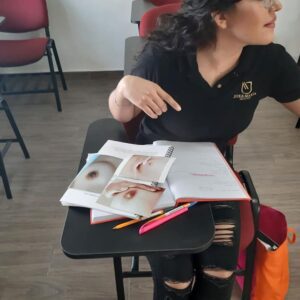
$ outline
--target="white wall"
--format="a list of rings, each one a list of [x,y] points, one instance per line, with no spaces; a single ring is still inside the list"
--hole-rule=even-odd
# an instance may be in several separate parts
[[[48,0],[48,7],[50,22],[50,27],[51,35],[55,40],[58,48],[64,71],[88,71],[119,70],[123,69],[124,51],[124,41],[127,36],[137,35],[137,24],[130,24],[131,4],[131,0]],[[278,19],[276,33],[276,42],[283,44],[292,55],[296,59],[300,53],[300,0],[283,0],[284,9],[278,15]],[[40,62],[27,68],[22,68],[22,71],[39,71],[48,70],[45,63]],[[11,35],[1,34],[0,38],[6,37]],[[8,71],[17,71],[11,69]]]
[[[300,52],[300,0],[281,0],[283,8],[277,15],[278,17],[276,27],[276,34],[275,41],[285,46],[289,53],[296,59],[298,59]]]

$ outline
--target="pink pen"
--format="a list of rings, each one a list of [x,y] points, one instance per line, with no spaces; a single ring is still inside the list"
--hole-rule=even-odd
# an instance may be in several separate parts
[[[141,235],[153,229],[170,220],[188,211],[188,207],[183,207],[183,208],[176,211],[170,214],[153,221],[148,222],[141,226],[139,230],[139,234]]]

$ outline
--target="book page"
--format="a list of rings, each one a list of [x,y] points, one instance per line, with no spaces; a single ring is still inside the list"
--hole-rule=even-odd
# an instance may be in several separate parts
[[[64,201],[64,196],[60,201],[63,206],[73,206],[84,207],[99,210],[106,212],[110,214],[114,214],[122,216],[126,216],[130,218],[136,219],[140,217],[140,216],[133,213],[131,213],[127,211],[121,211],[112,207],[108,207],[108,206],[97,203],[97,200],[99,196],[99,194],[91,193],[84,191],[72,189],[68,189],[65,194],[67,193],[68,199],[73,199],[70,201]]]
[[[128,156],[135,155],[158,156],[164,156],[168,153],[169,147],[168,145],[155,146],[153,145],[139,145],[120,142],[116,141],[108,140],[98,152],[100,154],[114,156],[123,159],[127,158]]]
[[[250,200],[249,196],[216,146],[212,143],[190,143],[180,142],[160,141],[154,143],[162,143],[171,144],[175,147],[172,156],[177,157],[168,175],[167,180],[171,191],[176,199],[183,198],[210,200],[218,199],[223,200]]]
[[[125,179],[118,177],[114,177],[108,184],[98,199],[97,203],[103,206],[114,209],[135,214],[146,217],[150,216],[154,208],[158,202],[164,191],[164,187],[146,185],[133,180],[129,181]]]
[[[67,190],[64,194],[60,200],[63,205],[65,205],[89,207],[89,203],[96,201],[102,191],[114,174],[117,168],[122,161],[120,158],[104,155],[94,154],[90,154],[85,165],[76,176],[69,186]]]
[[[153,183],[163,183],[166,179],[168,173],[175,159],[175,158],[164,157],[158,156],[132,155],[122,161],[122,162],[118,167],[115,173],[116,176],[119,176],[124,178],[138,180],[148,182],[149,184]]]
[[[139,215],[144,216],[148,216],[152,211],[159,201],[164,189],[161,185],[164,181],[174,159],[165,157],[169,150],[169,146],[139,145],[129,144],[112,141],[107,142],[97,153],[89,154],[87,158],[87,162],[71,183],[66,191],[60,200],[61,204],[65,206],[78,206],[101,210],[110,213],[122,215],[135,218]],[[123,184],[127,183],[129,191],[122,190],[118,191],[114,190],[113,195],[109,189],[105,190],[104,197],[100,197],[109,183],[116,187],[117,180]],[[113,179],[116,182],[110,182],[114,176],[117,169],[124,159],[125,162],[120,170],[120,175],[124,176],[117,179]],[[129,197],[140,199],[139,203],[135,204],[132,200],[128,208],[124,207],[124,204],[129,202]],[[128,200],[124,202],[120,201],[122,194]],[[136,159],[140,160],[141,157],[143,159],[136,165]],[[131,172],[136,168],[138,172]],[[97,200],[103,199],[102,203]],[[142,198],[149,199],[144,201]]]
[[[158,202],[156,204],[153,210],[153,211],[157,211],[157,210],[175,206],[175,199],[171,193],[167,183],[164,183],[163,187],[164,191]],[[92,209],[91,214],[91,223],[98,222],[96,221],[100,222],[103,220],[120,218],[120,216],[118,215],[113,215],[110,213],[94,209]]]

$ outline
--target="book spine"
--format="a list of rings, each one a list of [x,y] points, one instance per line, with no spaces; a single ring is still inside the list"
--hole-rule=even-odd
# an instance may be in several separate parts
[[[167,151],[165,157],[171,157],[174,150],[174,146],[170,146]]]

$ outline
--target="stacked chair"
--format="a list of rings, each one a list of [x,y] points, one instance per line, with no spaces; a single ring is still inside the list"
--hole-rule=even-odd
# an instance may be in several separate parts
[[[7,40],[0,40],[0,68],[6,68],[23,66],[33,64],[37,62],[46,56],[49,64],[49,72],[45,74],[51,79],[50,85],[46,88],[40,88],[35,86],[31,87],[32,83],[29,81],[30,88],[22,86],[26,82],[18,76],[15,80],[8,80],[13,76],[1,74],[0,81],[0,92],[4,95],[20,94],[39,93],[54,93],[58,112],[62,110],[60,98],[53,61],[52,55],[54,55],[55,60],[64,91],[67,87],[54,40],[50,37],[49,24],[46,0],[0,0],[0,15],[5,17],[5,21],[0,26],[0,32],[15,33],[22,33],[36,31],[42,29],[45,31],[45,36],[35,38]],[[42,75],[35,73],[30,75],[30,79]]]
[[[0,74],[0,110],[5,112],[16,138],[4,138],[0,139],[0,143],[4,145],[0,151],[0,175],[2,179],[6,196],[10,200],[12,195],[7,174],[4,163],[4,157],[12,143],[19,143],[25,158],[30,158],[29,153],[9,107],[3,96],[8,95],[28,94],[37,93],[53,93],[55,96],[57,110],[62,111],[60,98],[56,75],[58,73],[63,87],[65,91],[67,87],[54,40],[50,37],[49,24],[46,0],[0,0],[0,16],[4,16],[4,20],[0,25],[0,32],[13,33],[16,39],[4,40],[0,40],[0,68],[5,68]],[[33,64],[41,60],[44,56],[48,58],[49,72],[45,73],[23,74],[5,74],[5,70],[12,67],[19,67]],[[37,34],[37,38],[20,39],[18,34],[32,32]],[[42,76],[51,79],[46,88],[40,88]],[[41,29],[44,31],[44,36],[40,38],[40,33],[36,32]],[[53,55],[58,71],[56,73],[53,61]],[[38,81],[32,79],[37,77]]]

